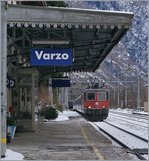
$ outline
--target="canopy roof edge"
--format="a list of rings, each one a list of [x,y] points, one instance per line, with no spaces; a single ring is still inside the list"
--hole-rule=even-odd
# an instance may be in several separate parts
[[[25,6],[13,5],[8,8],[7,17],[7,22],[13,22],[20,23],[18,22],[25,23],[38,23],[53,24],[57,23],[62,24],[77,24],[81,25],[85,24],[100,25],[127,25],[131,25],[131,20],[133,16],[133,13],[129,12],[109,11],[104,10],[104,11],[99,10],[79,9],[66,8],[54,7],[45,7],[29,6]]]

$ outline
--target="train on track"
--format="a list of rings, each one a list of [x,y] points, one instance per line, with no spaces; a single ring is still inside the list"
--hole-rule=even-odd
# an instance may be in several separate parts
[[[101,121],[105,120],[108,116],[109,110],[109,102],[108,91],[104,89],[87,89],[78,97],[74,100],[73,105],[73,110],[75,110],[79,112],[85,116],[88,120],[93,121]]]

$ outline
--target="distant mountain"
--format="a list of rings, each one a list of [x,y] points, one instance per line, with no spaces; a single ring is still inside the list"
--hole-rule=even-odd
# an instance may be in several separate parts
[[[123,1],[98,2],[100,1],[66,1],[66,2],[70,8],[82,8],[89,9],[106,10],[123,11],[134,12],[134,17],[132,23],[132,27],[122,39],[114,48],[109,54],[96,71],[92,73],[75,73],[71,74],[72,82],[78,82],[82,81],[87,83],[98,82],[101,84],[106,81],[106,85],[110,88],[114,89],[118,86],[118,82],[125,88],[130,88],[130,91],[132,91],[132,85],[137,93],[138,80],[139,78],[143,90],[145,84],[147,84],[147,77],[148,59],[147,54],[148,56],[147,42],[148,44],[148,32],[147,28],[148,24],[148,1],[131,1],[126,2],[122,0]],[[135,97],[138,96],[136,92]],[[144,95],[142,99],[144,99]],[[127,84],[126,82],[127,79]]]
[[[148,36],[148,32],[147,28],[148,24],[148,1],[138,1],[126,2],[122,0],[123,1],[115,1],[107,2],[91,1],[79,2],[75,1],[71,2],[67,2],[69,7],[80,8],[94,9],[101,10],[110,10],[132,12],[134,13],[134,16],[132,25],[132,29],[130,29],[121,41],[121,43],[125,45],[127,50],[127,52],[131,59],[138,64],[139,61],[140,68],[146,72],[147,72],[147,65],[148,61],[147,56],[148,52],[147,48]]]
[[[145,76],[146,78],[147,71],[147,67],[148,61],[147,57],[148,53],[147,47],[148,37],[147,27],[148,13],[147,11],[148,7],[148,2],[146,1],[131,1],[133,2],[115,1],[108,2],[90,1],[80,2],[74,1],[72,2],[68,1],[67,3],[69,7],[78,8],[96,9],[99,10],[109,10],[126,11],[133,12],[134,16],[133,20],[132,27],[123,38],[117,46],[112,52],[113,53],[108,55],[105,61],[107,65],[110,60],[110,59],[116,57],[113,55],[117,55],[118,50],[122,45],[125,48],[124,53],[120,52],[118,58],[121,59],[127,59],[127,61],[123,61],[127,63],[129,62],[128,66],[130,67],[131,65],[131,70],[135,70],[138,66],[141,71],[142,77]],[[117,69],[115,68],[123,70],[119,65],[122,65],[118,63],[117,65],[119,66],[114,68],[113,72],[117,73],[119,72],[114,70]],[[104,63],[101,64],[104,65]],[[111,69],[112,68],[108,69],[111,70]],[[119,50],[122,51],[124,50]]]

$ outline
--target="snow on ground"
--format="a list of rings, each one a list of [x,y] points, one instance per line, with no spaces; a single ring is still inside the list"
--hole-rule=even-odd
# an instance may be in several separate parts
[[[21,154],[17,152],[15,152],[9,149],[7,149],[6,151],[6,155],[5,153],[6,157],[5,158],[1,158],[1,160],[23,160],[24,156]]]
[[[124,134],[124,133],[117,129],[112,128],[114,129],[112,131],[111,126],[108,125],[103,122],[97,122],[96,124],[102,128],[115,137],[120,139],[124,144],[126,144],[132,148],[148,148],[148,143],[146,143],[142,141],[136,141],[135,137],[129,137]],[[141,122],[139,126],[134,124],[135,125],[131,124],[125,120],[122,121],[122,120],[117,119],[112,116],[112,113],[111,113],[106,120],[108,122],[128,131],[129,131],[139,136],[141,136],[147,139],[148,137],[148,132],[147,128],[143,128],[144,124],[142,121],[142,126],[140,126],[141,124]],[[132,114],[132,118],[133,116],[134,110],[130,109],[120,109],[121,108],[114,110],[115,109],[111,109],[111,111],[116,111],[122,113],[127,113]],[[135,111],[135,113],[144,114],[148,115],[148,113],[146,112],[139,111]],[[91,125],[99,131],[100,131],[92,122]],[[113,145],[118,146],[115,142],[112,141]],[[146,155],[143,156],[147,159],[148,159],[148,156]],[[109,136],[108,138],[110,139]],[[138,120],[139,122],[139,119]]]
[[[115,111],[119,112],[133,114],[131,113],[136,113],[146,115],[148,115],[148,112],[145,112],[140,109],[139,111],[139,109],[135,110],[137,109],[132,109],[126,108],[124,109],[119,108],[115,109],[111,109],[111,111]]]
[[[81,115],[74,111],[63,111],[63,114],[67,116],[68,117],[77,117]]]
[[[64,112],[59,112],[59,115],[57,119],[48,121],[48,122],[53,121],[65,121],[69,120],[69,117],[76,117],[80,116],[77,112],[73,111],[62,111]],[[3,160],[23,160],[24,156],[21,154],[13,151],[9,149],[7,149],[6,152],[6,157],[4,158],[1,159]],[[127,109],[121,110],[123,109],[117,109],[117,111],[125,113],[132,113],[132,110]],[[126,140],[129,139],[124,137],[125,141]],[[115,121],[119,122],[118,121],[118,120],[115,119]],[[141,129],[140,132],[141,133],[142,133]],[[127,128],[129,127],[128,125]]]
[[[73,111],[67,111],[59,112],[58,110],[58,118],[53,120],[46,120],[46,122],[57,121],[65,121],[69,120],[69,117],[76,117],[80,116],[77,112]]]
[[[111,109],[111,111],[117,111],[125,113],[132,113],[132,109],[124,109],[119,108],[115,109]]]
[[[44,120],[47,122],[45,123],[50,122],[53,121],[51,122],[56,121],[66,121],[70,119],[66,116],[66,115],[61,112],[58,111],[58,117],[56,119],[50,120]]]
[[[114,117],[111,115],[110,114],[106,121],[112,123],[112,124],[117,126],[121,128],[121,126],[124,130],[129,131],[135,134],[144,138],[148,139],[148,129],[145,127],[143,122],[141,122],[143,123],[139,122],[136,121],[137,124],[138,122],[138,125],[133,124],[133,122],[135,123],[135,121],[130,120],[126,121],[126,119],[117,119],[117,117]],[[146,125],[147,127],[147,124]]]
[[[132,123],[134,122],[135,123],[135,121],[131,121],[132,120],[128,119],[129,122],[128,123],[126,119],[119,118],[122,120],[116,119],[118,118],[113,117],[112,113],[111,113],[106,120],[106,121],[119,127],[126,130],[131,132],[139,136],[143,136],[142,137],[147,139],[148,137],[148,129],[144,127],[144,122],[139,122],[139,119],[135,118],[138,120],[138,125],[136,124],[129,124],[132,122]],[[149,147],[148,146],[147,142],[146,144],[145,142],[144,145],[141,144],[143,143],[136,142],[134,138],[134,141],[132,141],[133,137],[129,138],[125,138],[127,137],[123,134],[123,131],[121,134],[120,130],[117,129],[117,130],[113,128],[113,130],[111,130],[111,126],[110,126],[107,124],[103,122],[99,122],[96,124],[102,128],[103,128],[107,131],[112,135],[117,137],[118,138],[123,142],[127,144],[133,144],[130,142],[133,142],[134,143],[132,148],[140,148],[140,146],[143,146],[145,148]],[[130,109],[119,109],[113,110],[113,109],[110,111],[116,111],[122,113],[127,113],[132,114],[132,118],[133,117],[132,110]],[[137,124],[137,121],[136,122]]]
[[[144,142],[145,141],[140,140],[135,137],[128,134],[126,134],[122,131],[116,128],[112,127],[109,125],[103,122],[101,123],[96,123],[96,124],[109,133],[113,136],[117,138],[122,142],[133,149],[138,148],[138,149],[141,148],[148,148],[148,143]],[[127,130],[129,131],[128,128]],[[141,130],[140,133],[142,132]]]

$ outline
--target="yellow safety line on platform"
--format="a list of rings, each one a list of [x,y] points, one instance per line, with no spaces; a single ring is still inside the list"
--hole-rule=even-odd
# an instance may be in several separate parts
[[[91,144],[90,143],[87,136],[83,127],[81,127],[81,131],[85,140],[87,144]]]
[[[99,160],[104,160],[104,156],[101,155],[101,154],[94,144],[91,144],[90,141],[89,141],[84,128],[82,127],[81,126],[81,131],[84,138],[87,144],[89,144],[93,149],[95,153]]]
[[[99,159],[100,160],[105,160],[104,157],[103,155],[102,157],[102,155],[94,144],[92,146],[94,151],[96,155]]]
[[[4,144],[6,143],[6,138],[1,138],[1,143],[5,143]]]

